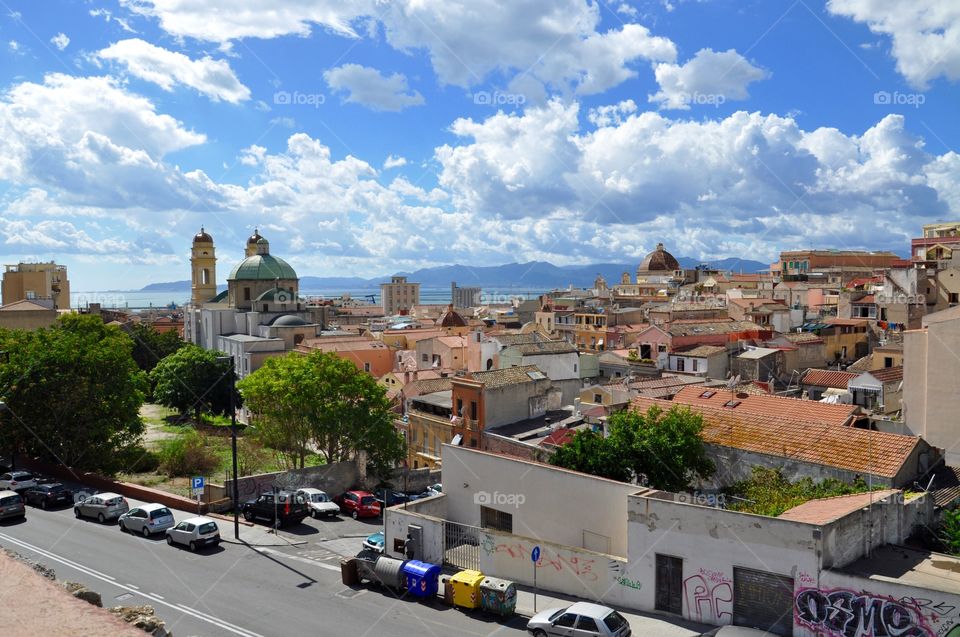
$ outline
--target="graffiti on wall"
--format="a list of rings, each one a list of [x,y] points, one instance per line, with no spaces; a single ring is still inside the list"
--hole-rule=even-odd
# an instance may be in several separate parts
[[[733,598],[732,581],[722,572],[700,568],[698,573],[689,577],[684,580],[684,592],[686,600],[686,606],[689,610],[690,618],[700,622],[722,624],[725,617],[732,619],[732,606]]]
[[[797,623],[832,637],[935,637],[939,634],[950,634],[954,632],[949,625],[942,627],[943,633],[932,627],[922,608],[911,598],[896,599],[891,597],[844,589],[833,589],[823,590],[812,588],[805,588],[798,591],[795,598],[795,615]]]
[[[536,569],[551,569],[560,572],[572,574],[584,582],[595,582],[599,581],[597,560],[547,546],[542,545],[539,559],[536,564]],[[480,545],[486,555],[503,554],[514,560],[524,560],[529,562],[533,545],[516,540],[507,542],[498,543],[493,536],[485,535]]]

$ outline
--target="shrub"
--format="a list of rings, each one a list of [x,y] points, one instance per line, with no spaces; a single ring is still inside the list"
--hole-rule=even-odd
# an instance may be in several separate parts
[[[219,465],[219,459],[216,453],[208,447],[205,436],[193,430],[189,430],[176,438],[161,441],[158,452],[159,466],[164,473],[171,477],[203,475],[207,475]]]

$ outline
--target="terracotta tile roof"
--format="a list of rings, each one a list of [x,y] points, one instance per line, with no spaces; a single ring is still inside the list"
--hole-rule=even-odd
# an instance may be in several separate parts
[[[684,336],[718,334],[729,334],[738,332],[771,331],[768,329],[749,321],[715,320],[707,321],[672,321],[666,329],[672,336]]]
[[[545,340],[544,337],[536,332],[532,332],[525,334],[510,334],[506,333],[498,334],[491,334],[490,336],[498,341],[505,347],[507,346],[541,342]]]
[[[22,299],[0,307],[0,311],[8,312],[11,311],[54,311],[54,310],[32,302],[30,300]]]
[[[428,379],[419,378],[406,384],[402,390],[407,397],[450,390],[452,387],[452,379],[448,377],[446,378],[426,378]]]
[[[911,436],[847,427],[820,425],[793,414],[770,416],[741,411],[739,407],[747,403],[746,399],[741,405],[733,409],[703,404],[691,406],[692,411],[701,413],[704,418],[703,438],[706,443],[835,468],[892,479],[899,473],[921,440]],[[652,406],[668,409],[678,404],[673,401],[636,397],[631,404],[631,408],[645,411]],[[810,401],[796,401],[817,405]]]
[[[823,387],[842,389],[846,389],[849,381],[858,376],[858,374],[848,372],[832,370],[811,369],[804,377],[802,384]]]
[[[571,441],[575,434],[575,430],[568,428],[562,428],[552,432],[539,442],[539,446],[550,447],[559,447]]]
[[[785,339],[795,344],[808,343],[818,343],[823,342],[822,338],[811,332],[789,332],[782,335]]]
[[[722,346],[712,345],[700,345],[676,350],[670,353],[677,355],[693,357],[707,357],[726,352],[726,348]]]
[[[735,408],[738,413],[744,412],[766,417],[777,418],[782,417],[811,424],[842,426],[848,423],[852,414],[858,410],[856,405],[827,404],[806,400],[769,395],[749,395],[743,398],[737,393],[722,389],[714,388],[710,396],[703,396],[705,388],[693,386],[683,388],[675,395],[674,402],[692,405],[703,405],[721,407],[730,401],[741,401]]]
[[[901,381],[903,378],[903,367],[892,367],[888,368],[884,368],[867,372],[877,380],[882,383]]]
[[[549,341],[545,342],[527,343],[514,346],[522,355],[551,354],[565,354],[574,353],[578,351],[576,347],[565,341]]]
[[[466,339],[461,336],[442,336],[437,338],[437,340],[444,345],[450,348],[462,348],[466,346]]]
[[[888,489],[864,493],[845,495],[811,500],[788,510],[781,514],[778,518],[797,522],[820,525],[829,523],[867,506],[872,502],[876,502],[902,492],[895,489]]]
[[[471,375],[472,380],[483,383],[486,388],[497,388],[511,385],[534,382],[539,379],[533,377],[537,375],[543,376],[540,380],[548,378],[536,365],[527,365],[495,370],[473,372]]]
[[[875,304],[875,295],[869,294],[855,301],[850,302],[853,304]]]

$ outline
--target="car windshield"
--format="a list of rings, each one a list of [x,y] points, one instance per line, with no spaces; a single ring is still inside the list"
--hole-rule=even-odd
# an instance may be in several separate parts
[[[11,496],[7,496],[0,499],[0,505],[14,505],[20,503],[20,497],[15,495]]]
[[[615,632],[627,625],[626,619],[615,610],[604,618],[603,622],[606,625],[610,632]]]
[[[18,474],[13,474],[13,478],[18,481],[26,481],[33,480],[34,476],[29,473],[22,473]]]
[[[318,503],[328,502],[329,500],[325,494],[319,493],[312,495],[312,501]]]
[[[171,514],[170,510],[166,508],[162,508],[151,512],[150,515],[151,519],[155,519],[163,517],[170,516]]]
[[[202,534],[212,533],[217,531],[217,525],[212,522],[201,524],[199,528],[199,533]]]
[[[560,609],[550,616],[548,621],[552,622],[555,620],[567,610],[565,609]]]
[[[370,505],[376,502],[375,498],[372,496],[363,496],[360,501],[362,505]]]

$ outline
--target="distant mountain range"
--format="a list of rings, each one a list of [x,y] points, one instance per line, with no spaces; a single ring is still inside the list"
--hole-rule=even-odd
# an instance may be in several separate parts
[[[541,289],[564,288],[570,285],[577,287],[591,287],[597,275],[602,275],[610,285],[618,283],[623,272],[629,272],[633,278],[637,267],[636,263],[602,263],[560,267],[547,262],[534,261],[520,264],[514,263],[497,266],[475,266],[457,265],[430,267],[407,273],[402,271],[398,275],[407,276],[409,281],[419,283],[424,287],[448,287],[453,280],[463,287],[471,286],[492,289]],[[304,276],[300,279],[300,290],[340,290],[377,289],[380,283],[390,281],[390,275],[367,279],[356,277],[326,277]],[[769,265],[758,261],[734,258],[706,262],[682,256],[678,260],[682,268],[691,269],[701,264],[723,271],[754,273],[768,269]],[[140,292],[178,292],[190,289],[190,280],[150,284],[142,288]]]

